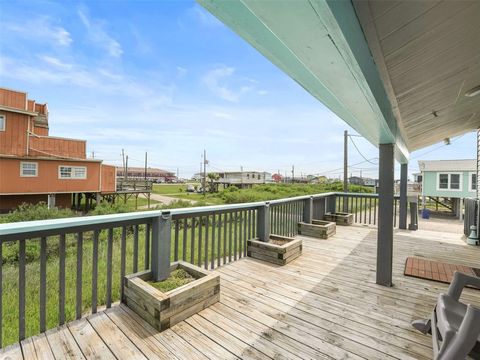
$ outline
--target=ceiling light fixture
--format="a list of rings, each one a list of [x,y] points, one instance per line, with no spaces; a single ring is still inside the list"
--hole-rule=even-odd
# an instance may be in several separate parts
[[[450,138],[446,138],[443,140],[445,145],[450,145],[451,141],[450,142]]]
[[[479,95],[480,95],[480,85],[477,86],[467,91],[465,94],[466,97],[473,97]]]

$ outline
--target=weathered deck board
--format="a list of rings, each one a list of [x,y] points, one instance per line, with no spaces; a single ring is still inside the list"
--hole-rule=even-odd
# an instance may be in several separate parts
[[[427,359],[432,357],[431,339],[413,330],[409,323],[414,319],[428,315],[433,307],[438,293],[446,291],[447,285],[426,280],[404,277],[404,260],[409,256],[422,256],[430,259],[479,267],[480,249],[465,245],[459,235],[429,231],[396,231],[394,252],[394,288],[385,288],[375,284],[376,231],[370,228],[351,226],[337,228],[337,234],[325,242],[303,237],[303,256],[284,266],[279,266],[248,258],[223,266],[216,271],[221,275],[222,289],[221,301],[165,331],[160,333],[126,307],[121,305],[25,340],[0,352],[0,359],[100,358],[105,359],[208,359],[330,359],[334,358],[365,359]],[[480,291],[467,289],[463,295],[465,301],[480,304]]]

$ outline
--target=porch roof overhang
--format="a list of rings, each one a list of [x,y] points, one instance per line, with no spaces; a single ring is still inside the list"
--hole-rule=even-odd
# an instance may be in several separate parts
[[[466,91],[480,83],[480,39],[478,35],[480,11],[480,2],[411,2],[306,0],[302,1],[266,1],[244,0],[234,1],[196,0],[204,7],[243,38],[374,145],[394,143],[396,159],[403,164],[407,161],[410,152],[435,143],[444,139],[476,129],[480,126],[480,100],[463,96]]]

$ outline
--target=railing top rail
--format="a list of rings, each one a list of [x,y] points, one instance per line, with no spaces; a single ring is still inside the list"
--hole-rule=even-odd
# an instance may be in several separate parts
[[[289,202],[304,200],[311,198],[321,198],[336,195],[344,195],[341,193],[330,192],[275,200],[246,203],[222,205],[217,205],[197,207],[136,212],[116,214],[81,217],[54,219],[0,224],[0,240],[4,237],[12,238],[12,235],[17,235],[20,240],[26,234],[54,231],[58,233],[73,228],[84,228],[93,227],[101,225],[105,228],[120,226],[124,223],[128,222],[152,219],[168,212],[173,216],[180,216],[202,214],[210,212],[217,212],[233,210],[251,209],[265,205],[267,203],[274,205]]]

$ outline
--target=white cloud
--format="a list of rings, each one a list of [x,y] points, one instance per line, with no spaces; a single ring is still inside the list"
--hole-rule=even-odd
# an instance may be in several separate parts
[[[176,67],[177,71],[177,78],[181,78],[185,76],[187,72],[187,69],[183,67],[179,66]]]
[[[46,16],[19,23],[6,23],[2,24],[3,31],[8,31],[16,33],[25,38],[30,40],[35,39],[46,41],[56,46],[69,46],[73,41],[70,33],[62,27],[51,24],[51,20]]]
[[[70,69],[74,66],[72,64],[66,63],[55,57],[46,55],[42,55],[38,57],[46,63],[53,66],[64,69]]]
[[[266,95],[268,94],[268,91],[266,90],[261,90],[257,92],[258,94],[259,95],[263,95],[261,96]]]
[[[235,72],[235,68],[222,65],[215,68],[209,71],[203,76],[202,80],[203,82],[211,92],[223,99],[230,102],[238,102],[241,96],[242,95],[252,90],[252,86],[248,85],[242,85],[237,91],[230,86],[226,83],[231,79]]]
[[[100,21],[90,18],[88,14],[88,10],[85,8],[80,8],[77,12],[78,16],[87,30],[89,39],[96,45],[101,48],[105,50],[110,56],[115,57],[120,57],[123,53],[122,47],[118,41],[113,38],[106,32],[104,28],[104,24]]]

